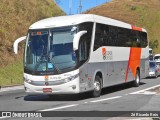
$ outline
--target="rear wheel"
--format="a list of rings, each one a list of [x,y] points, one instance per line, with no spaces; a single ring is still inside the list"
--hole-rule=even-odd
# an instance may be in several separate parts
[[[133,83],[134,86],[137,87],[140,85],[140,74],[139,70],[136,70],[136,77]]]
[[[94,82],[94,89],[92,93],[92,96],[95,97],[99,97],[101,94],[101,88],[102,88],[101,84],[102,78],[101,78],[98,76],[96,76]]]

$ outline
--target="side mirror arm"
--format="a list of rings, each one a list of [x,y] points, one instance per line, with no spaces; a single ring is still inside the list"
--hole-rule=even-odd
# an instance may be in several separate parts
[[[76,34],[75,35],[73,41],[73,49],[74,51],[78,49],[80,37],[88,32],[86,31],[81,31]]]
[[[26,36],[22,36],[24,37],[21,37],[15,40],[14,44],[13,45],[13,49],[15,54],[18,54],[18,44],[22,41],[26,39]]]

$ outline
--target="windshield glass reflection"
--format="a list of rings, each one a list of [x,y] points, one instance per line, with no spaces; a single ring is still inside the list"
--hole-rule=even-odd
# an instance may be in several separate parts
[[[61,73],[64,71],[70,70],[75,68],[77,61],[77,56],[75,52],[73,50],[73,42],[74,32],[70,30],[72,29],[70,28],[66,29],[60,30],[53,30],[39,31],[41,30],[34,31],[30,31],[29,34],[29,38],[28,36],[25,52],[25,57],[24,61],[25,65],[25,69],[26,69],[33,72],[43,72],[52,74],[57,73]]]

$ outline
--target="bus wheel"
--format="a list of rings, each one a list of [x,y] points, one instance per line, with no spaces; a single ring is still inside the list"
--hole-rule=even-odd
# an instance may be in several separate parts
[[[140,74],[139,70],[136,70],[136,77],[133,84],[136,88],[137,87],[140,85]]]
[[[102,79],[98,76],[96,76],[94,82],[94,89],[92,93],[92,96],[95,97],[99,97],[101,94],[101,86],[102,88],[101,83]]]

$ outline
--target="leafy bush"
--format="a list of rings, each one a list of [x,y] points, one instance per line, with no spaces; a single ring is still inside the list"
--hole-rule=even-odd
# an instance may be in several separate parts
[[[159,44],[158,40],[151,40],[149,43],[150,48],[152,48],[154,50],[158,48]]]

